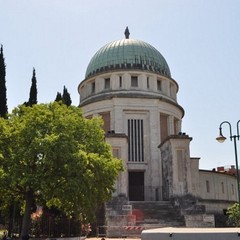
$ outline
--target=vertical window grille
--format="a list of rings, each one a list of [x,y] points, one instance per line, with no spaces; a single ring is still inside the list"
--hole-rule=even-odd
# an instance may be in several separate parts
[[[128,157],[129,161],[134,162],[144,162],[144,142],[143,135],[144,137],[143,130],[143,120],[139,119],[128,119]]]

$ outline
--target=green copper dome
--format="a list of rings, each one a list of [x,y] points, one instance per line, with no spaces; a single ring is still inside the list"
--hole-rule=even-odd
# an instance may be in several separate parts
[[[145,42],[138,40],[130,39],[126,38],[126,39],[119,40],[108,43],[99,50],[95,54],[88,65],[85,77],[87,78],[102,72],[105,72],[111,70],[129,69],[144,70],[154,72],[171,78],[170,70],[166,61],[159,51],[149,44]]]

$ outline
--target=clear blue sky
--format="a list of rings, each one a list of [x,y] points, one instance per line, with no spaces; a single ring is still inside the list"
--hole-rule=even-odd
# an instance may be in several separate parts
[[[62,92],[64,84],[70,93],[74,105],[79,105],[79,97],[77,91],[77,86],[84,78],[87,66],[91,58],[98,49],[108,42],[123,38],[124,29],[128,25],[130,32],[130,38],[140,39],[149,43],[159,50],[168,62],[172,76],[179,84],[178,102],[185,110],[185,115],[183,119],[183,131],[193,138],[191,145],[191,157],[200,157],[200,169],[211,169],[218,166],[227,166],[235,163],[233,142],[227,141],[223,144],[217,143],[215,139],[218,134],[218,127],[222,121],[227,120],[232,123],[233,133],[236,133],[236,123],[240,118],[239,94],[240,90],[240,0],[117,0],[0,0],[0,44],[3,44],[7,75],[7,93],[9,110],[28,100],[33,67],[36,69],[38,92],[38,102],[49,102],[55,99],[57,91]],[[229,137],[229,130],[227,124],[222,131]],[[238,141],[239,155],[240,159],[240,141]]]

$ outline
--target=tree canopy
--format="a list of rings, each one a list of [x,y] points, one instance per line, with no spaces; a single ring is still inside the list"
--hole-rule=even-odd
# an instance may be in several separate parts
[[[102,129],[102,120],[99,118],[85,119],[80,109],[73,106],[68,107],[64,104],[56,102],[48,104],[38,104],[34,105],[30,108],[22,105],[14,109],[7,119],[0,118],[0,190],[1,194],[0,199],[4,204],[1,206],[7,206],[13,198],[21,204],[24,210],[24,215],[21,235],[23,239],[28,233],[33,202],[48,207],[54,206],[61,210],[66,214],[86,219],[91,220],[97,207],[110,198],[114,189],[114,184],[120,170],[122,170],[122,161],[113,157],[110,146],[105,141],[104,131]]]
[[[239,203],[236,203],[234,204],[227,209],[228,223],[229,225],[233,225],[237,227],[240,227],[240,207]]]
[[[4,119],[7,115],[8,111],[7,103],[6,82],[5,76],[6,78],[6,69],[5,60],[3,54],[3,48],[1,44],[0,53],[0,117],[4,117]]]

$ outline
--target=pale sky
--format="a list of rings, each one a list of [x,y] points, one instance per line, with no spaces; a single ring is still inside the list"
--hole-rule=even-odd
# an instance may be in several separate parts
[[[84,78],[87,66],[95,52],[107,43],[124,37],[124,30],[127,25],[130,31],[130,38],[142,40],[154,46],[165,58],[170,68],[172,77],[179,83],[178,102],[185,110],[185,115],[182,122],[182,131],[193,138],[190,147],[191,157],[200,157],[200,169],[210,169],[220,166],[235,165],[234,148],[233,142],[228,139],[225,143],[221,144],[215,140],[219,133],[218,129],[221,122],[226,120],[231,122],[233,134],[237,134],[236,124],[240,117],[239,105],[240,73],[240,0],[101,0],[0,0],[0,42],[3,46],[6,68],[7,95],[9,112],[18,105],[28,100],[31,83],[32,71],[34,67],[36,71],[39,104],[54,101],[57,91],[62,92],[64,84],[70,93],[74,105],[79,105],[78,85]],[[223,133],[229,138],[229,127],[224,124]],[[239,149],[238,154],[240,160],[240,140],[236,143]]]

